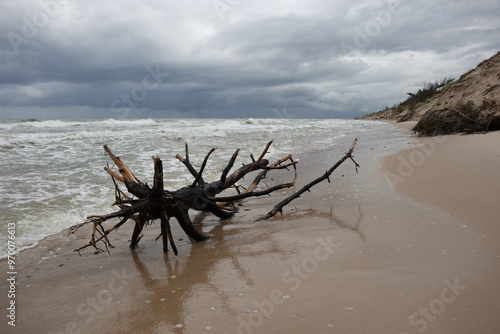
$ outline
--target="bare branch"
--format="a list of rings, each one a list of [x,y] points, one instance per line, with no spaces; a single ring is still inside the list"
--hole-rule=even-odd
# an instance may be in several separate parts
[[[265,148],[258,159],[253,163],[249,169],[249,172],[251,172],[257,168],[258,166],[262,161],[269,148],[273,142],[272,140],[269,142],[268,142]]]
[[[233,166],[236,159],[239,153],[240,149],[237,149],[233,155],[232,156],[229,162],[226,167],[223,171],[221,175],[220,182],[220,184],[224,184],[226,179],[227,175]]]
[[[198,175],[192,185],[192,187],[196,186],[197,184],[201,184],[201,185],[205,183],[202,178],[202,175],[209,157],[216,149],[217,148],[212,148],[207,154],[205,157],[199,172],[198,171]]]
[[[177,159],[182,162],[189,171],[191,174],[195,179],[198,178],[198,173],[195,168],[194,168],[190,162],[189,157],[189,152],[188,145],[189,144],[185,143],[185,153],[186,157],[184,158],[182,158],[178,153],[176,156]],[[204,182],[202,178],[199,179],[203,182]]]
[[[253,192],[255,191],[246,192],[236,195],[232,196],[220,197],[212,197],[208,199],[217,202],[230,202],[239,200],[250,197],[255,197],[260,196],[267,195],[274,191],[291,187],[295,184],[291,183],[284,183],[286,184],[282,184],[271,187],[265,190],[261,191]]]
[[[336,169],[346,160],[352,158],[352,154],[357,142],[357,137],[353,142],[349,150],[340,160],[321,176],[317,178],[309,183],[305,185],[299,190],[286,198],[280,202],[264,217],[261,219],[267,219],[273,217],[276,213],[282,212],[282,208],[305,192],[310,190],[313,186],[327,179],[329,180],[329,177],[333,172]],[[355,161],[356,167],[360,166],[356,162]]]
[[[121,175],[122,175],[123,179],[128,181],[137,183],[139,182],[124,163],[120,160],[120,158],[114,155],[110,150],[107,145],[103,145],[104,149],[107,154],[113,161],[118,168]]]

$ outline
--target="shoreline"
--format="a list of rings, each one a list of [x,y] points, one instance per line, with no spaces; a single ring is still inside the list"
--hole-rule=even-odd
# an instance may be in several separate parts
[[[180,185],[188,185],[192,176],[174,156],[184,151],[186,142],[190,144],[191,158],[196,166],[200,167],[206,153],[213,147],[218,147],[217,152],[211,156],[205,172],[207,178],[217,178],[236,148],[241,148],[238,162],[247,162],[251,153],[259,154],[267,142],[274,139],[270,155],[283,157],[288,154],[323,148],[330,142],[352,130],[357,131],[373,126],[374,121],[336,120],[261,119],[257,118],[252,120],[240,119],[225,120],[195,119],[178,120],[172,119],[103,120],[99,121],[72,120],[68,122],[15,122],[4,126],[1,132],[6,135],[3,148],[6,186],[10,191],[5,192],[5,209],[2,215],[4,230],[7,222],[15,222],[19,225],[18,248],[28,248],[46,236],[57,233],[70,226],[79,223],[90,214],[110,211],[109,206],[114,196],[108,175],[100,168],[110,162],[108,157],[101,154],[103,143],[108,145],[145,179],[150,179],[154,172],[149,158],[157,153],[165,161],[165,188],[174,190]],[[38,180],[37,188],[45,190],[43,200],[23,181],[25,177]],[[7,240],[5,235],[0,233],[0,257],[5,257]],[[116,139],[123,137],[131,138],[125,142]],[[32,135],[31,131],[37,131],[36,137]],[[135,151],[133,147],[143,147]],[[16,161],[17,165],[12,165],[11,161]]]
[[[394,192],[386,176],[388,171],[397,175],[398,164],[390,164],[391,159],[418,149],[405,150],[416,138],[397,136],[402,130],[390,124],[385,132],[360,134],[355,157],[361,167],[358,175],[348,161],[332,174],[332,183],[323,182],[285,208],[285,214],[269,221],[254,222],[286,195],[282,193],[245,202],[235,217],[223,222],[211,216],[196,215],[196,226],[212,236],[206,242],[191,243],[179,227],[173,224],[179,256],[163,255],[160,242],[155,242],[158,228],[148,228],[136,252],[128,250],[128,241],[132,228],[128,223],[110,237],[116,247],[109,258],[106,254],[94,255],[90,249],[80,256],[71,250],[87,241],[89,230],[82,230],[77,237],[67,238],[64,234],[52,235],[19,255],[17,289],[18,318],[16,327],[0,324],[1,333],[83,333],[93,331],[108,333],[197,333],[201,332],[238,333],[292,332],[315,333],[415,333],[427,331],[434,333],[466,332],[493,333],[500,329],[497,311],[500,307],[498,234],[490,221],[464,220],[438,208],[438,202],[418,204],[417,194],[405,194],[428,168],[436,170],[434,159],[445,156],[441,151],[454,148],[455,138],[435,147],[435,151],[403,183],[394,185]],[[342,156],[353,138],[347,138],[332,149],[301,155],[296,188],[316,177]],[[270,178],[268,182],[280,182],[294,177],[290,174]],[[6,262],[1,260],[0,267],[4,273]],[[3,284],[0,293],[6,295]]]
[[[393,173],[392,183],[398,191],[419,202],[439,207],[459,218],[474,224],[480,224],[491,229],[500,236],[500,225],[497,220],[500,215],[499,199],[500,195],[500,141],[500,131],[486,133],[462,135],[458,134],[432,137],[418,137],[420,145],[416,147],[396,153],[383,159],[383,169]],[[407,124],[395,123],[404,130],[409,130],[415,121]]]

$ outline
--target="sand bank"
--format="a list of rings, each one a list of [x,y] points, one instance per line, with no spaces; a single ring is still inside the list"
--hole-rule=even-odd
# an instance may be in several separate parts
[[[79,256],[71,250],[87,241],[89,231],[83,231],[75,238],[60,234],[46,239],[33,249],[22,252],[17,260],[16,311],[16,327],[10,327],[4,320],[0,325],[1,333],[370,333],[494,333],[500,330],[499,236],[494,219],[499,207],[486,205],[482,195],[499,197],[494,188],[483,193],[480,186],[473,197],[454,180],[435,176],[441,165],[439,159],[453,156],[453,149],[465,155],[467,150],[478,150],[473,144],[457,148],[454,143],[467,143],[475,137],[451,138],[439,144],[430,155],[401,182],[396,183],[389,177],[398,175],[398,156],[412,153],[406,150],[395,154],[381,162],[382,157],[415,141],[398,135],[394,127],[388,125],[384,132],[360,135],[356,158],[362,167],[357,175],[352,164],[345,163],[333,176],[331,184],[323,183],[291,205],[284,215],[269,221],[254,222],[287,194],[247,201],[237,216],[222,222],[211,216],[200,215],[193,217],[198,227],[212,236],[208,241],[191,243],[177,226],[173,230],[180,255],[162,254],[161,243],[154,242],[159,228],[148,228],[137,251],[130,251],[127,244],[132,227],[126,226],[110,238],[116,247],[109,256],[88,251]],[[298,171],[297,187],[317,176],[343,155],[353,138],[346,138],[345,142],[331,149],[302,156]],[[491,179],[498,175],[498,150],[496,159],[475,153],[475,163],[468,163],[471,173],[460,174],[462,178],[475,177],[463,186],[475,185],[478,177]],[[435,177],[443,183],[441,192],[431,190],[416,180],[427,180],[422,173]],[[486,142],[498,139],[496,133],[480,137]],[[267,182],[294,179],[292,173]],[[449,208],[444,200],[452,195],[456,199]],[[8,287],[2,283],[1,289],[2,300],[7,294]],[[481,222],[467,209],[471,208],[481,214]],[[4,261],[0,263],[2,272],[8,272]],[[453,164],[448,167],[455,171],[459,166]]]

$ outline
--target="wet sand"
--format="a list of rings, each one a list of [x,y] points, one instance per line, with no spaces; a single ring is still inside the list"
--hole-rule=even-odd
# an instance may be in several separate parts
[[[392,125],[387,125],[386,133],[367,133],[360,135],[356,158],[361,166],[358,175],[349,161],[333,173],[332,184],[322,183],[289,206],[283,215],[268,221],[254,221],[272,208],[286,193],[246,201],[237,216],[223,222],[210,215],[193,215],[197,228],[211,235],[209,241],[192,243],[174,223],[173,231],[180,255],[162,254],[161,243],[155,241],[159,227],[149,226],[136,252],[127,248],[132,226],[126,226],[110,236],[114,246],[110,256],[84,251],[81,257],[71,251],[86,242],[90,231],[84,230],[69,239],[64,232],[47,238],[36,247],[22,252],[16,262],[16,327],[9,327],[4,319],[0,325],[0,333],[360,333],[496,333],[500,331],[500,237],[498,225],[499,207],[498,174],[500,170],[499,134],[450,137],[437,145],[411,173],[400,168],[401,157],[408,160],[413,149],[397,152],[415,140],[400,137]],[[321,174],[342,156],[353,138],[345,138],[344,142],[328,150],[303,155],[298,168],[297,187]],[[293,180],[293,171],[265,180],[270,183]],[[0,291],[3,301],[8,289],[3,279]],[[1,261],[1,272],[6,273],[6,261]],[[412,153],[412,161],[416,162],[418,153]]]

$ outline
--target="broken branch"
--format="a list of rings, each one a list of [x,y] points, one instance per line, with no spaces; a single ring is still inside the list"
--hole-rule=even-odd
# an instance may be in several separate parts
[[[310,190],[313,186],[325,180],[330,178],[329,177],[333,172],[336,169],[346,160],[350,158],[354,161],[357,168],[359,166],[352,158],[352,154],[357,142],[357,137],[353,142],[348,152],[335,164],[327,171],[321,176],[317,178],[309,183],[305,185],[299,190],[286,198],[280,202],[264,217],[261,219],[267,219],[273,217],[276,213],[282,212],[282,208],[305,192]]]

